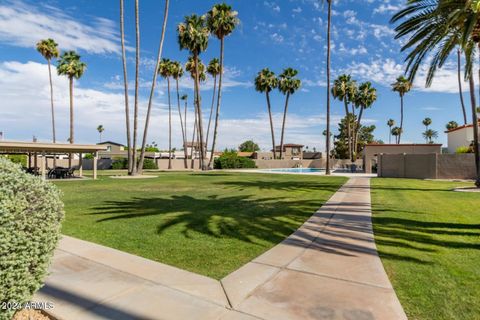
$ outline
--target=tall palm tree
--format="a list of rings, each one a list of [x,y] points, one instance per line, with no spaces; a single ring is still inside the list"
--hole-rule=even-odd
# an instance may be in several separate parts
[[[431,118],[428,117],[426,118],[422,121],[422,123],[425,127],[426,132],[428,131],[429,127],[430,126],[432,122]],[[424,139],[425,137],[427,144],[428,142],[428,140],[426,136],[424,134]]]
[[[126,126],[126,132],[127,140],[126,138],[127,146],[127,150],[128,174],[131,176],[134,165],[133,166],[132,149],[131,141],[130,122],[130,113],[129,106],[128,87],[127,64],[127,61],[125,45],[124,17],[124,0],[120,0],[120,30],[121,38],[122,58],[124,89],[125,116]]]
[[[271,133],[273,153],[273,158],[276,159],[276,148],[274,132],[274,128],[272,116],[270,98],[269,93],[278,86],[278,80],[274,73],[267,68],[263,68],[257,75],[255,79],[255,90],[261,93],[265,93],[267,102],[267,107],[269,116]]]
[[[395,124],[395,121],[393,119],[389,119],[387,122],[387,126],[389,127],[389,144],[391,144],[392,128]]]
[[[55,121],[54,101],[53,96],[53,86],[51,68],[51,59],[59,57],[59,52],[58,45],[53,39],[49,38],[50,39],[45,39],[41,40],[36,44],[36,48],[39,53],[47,60],[48,66],[49,76],[51,108],[52,133],[52,142],[56,144]],[[55,162],[55,157],[54,160]]]
[[[138,105],[139,101],[139,78],[140,56],[140,32],[139,9],[139,0],[135,0],[135,19],[136,41],[135,68],[135,82],[134,105],[134,110],[133,133],[132,162],[133,160],[131,175],[137,175],[139,171],[138,169],[139,167],[137,158],[137,147],[138,125],[138,115],[139,109]],[[143,163],[140,168],[141,170],[143,167]],[[155,69],[155,75],[157,70]]]
[[[433,140],[434,138],[438,138],[438,132],[434,130],[430,129],[427,129],[423,134],[424,138],[425,138],[427,143],[433,143]]]
[[[456,128],[458,127],[458,123],[455,121],[451,121],[447,123],[446,128],[447,130],[451,130]]]
[[[283,158],[284,134],[285,130],[286,119],[289,101],[290,95],[294,94],[301,86],[301,82],[298,78],[294,78],[297,76],[298,72],[297,70],[290,68],[286,68],[283,72],[279,77],[279,82],[278,87],[280,92],[286,95],[284,112],[283,117],[281,133],[280,148],[280,159],[284,159]]]
[[[350,95],[349,94],[352,80],[350,75],[342,74],[335,80],[331,90],[332,95],[334,98],[344,102],[345,116],[348,117],[350,113],[349,110]],[[347,128],[348,150],[349,158],[352,158],[352,129],[349,121],[348,120]]]
[[[188,167],[187,161],[186,138],[186,132],[185,134],[186,127],[184,127],[184,121],[183,123],[181,108],[180,103],[179,80],[183,75],[184,71],[182,66],[180,62],[176,61],[173,61],[171,67],[171,74],[174,79],[175,79],[176,83],[177,104],[182,134],[183,147],[184,151],[184,166],[186,170]],[[185,111],[186,113],[186,109],[185,107]],[[185,117],[186,119],[186,115],[185,113]]]
[[[215,150],[219,121],[222,93],[222,82],[224,70],[224,39],[231,34],[239,23],[239,19],[237,18],[238,12],[232,10],[231,6],[224,3],[214,5],[212,9],[207,14],[207,25],[210,31],[216,38],[220,40],[220,67],[218,89],[217,105],[216,109],[214,131],[211,152],[211,156],[208,164],[208,168],[212,169],[213,159],[213,155]]]
[[[200,164],[203,170],[207,168],[204,163],[205,159],[205,153],[202,116],[200,90],[200,81],[198,68],[199,66],[199,55],[207,49],[210,32],[206,24],[206,18],[202,16],[193,15],[185,17],[184,22],[179,24],[177,28],[178,36],[178,41],[180,45],[180,49],[187,49],[192,55],[195,69],[197,70],[194,74],[195,78],[194,82],[195,102],[195,106],[197,118],[200,144]]]
[[[104,129],[103,125],[99,125],[97,126],[97,130],[99,133],[99,142],[102,142],[102,133],[104,132],[105,128]]]
[[[214,108],[215,98],[216,89],[217,81],[217,77],[220,73],[220,63],[218,59],[217,58],[213,58],[209,63],[207,67],[207,73],[213,77],[214,81],[213,89],[212,100],[210,111],[206,137],[206,145],[208,149],[209,136],[211,124],[212,117]]]
[[[354,132],[354,158],[357,159],[358,155],[357,156],[358,148],[358,133],[361,126],[361,122],[364,110],[371,107],[377,98],[377,89],[373,88],[371,82],[365,82],[360,85],[356,94],[355,99],[354,97],[356,107],[359,107],[360,109],[357,121]]]
[[[328,4],[327,23],[327,60],[326,64],[327,88],[326,87],[327,92],[326,129],[326,151],[327,155],[326,162],[326,175],[330,175],[330,85],[331,87],[330,80],[330,76],[331,54],[331,27],[332,5],[332,0],[327,0]]]
[[[152,83],[150,93],[145,121],[144,131],[143,135],[141,152],[137,167],[137,172],[142,172],[145,155],[145,151],[149,125],[151,110],[157,79],[157,68],[154,69]],[[162,54],[168,17],[169,4],[169,0],[165,0],[164,16],[163,20],[162,31],[157,54],[156,66],[158,67],[159,63],[160,63]]]
[[[399,137],[401,133],[401,128],[399,127],[395,127],[391,129],[391,133],[395,138],[396,145],[397,144],[399,144]]]
[[[400,144],[401,140],[401,136],[403,132],[404,109],[404,95],[410,91],[412,87],[412,85],[411,81],[403,76],[399,76],[396,80],[396,82],[391,85],[394,92],[398,92],[400,97],[401,103],[401,114],[400,127],[400,131],[398,137],[398,144]]]
[[[188,100],[188,96],[187,94],[183,94],[180,98],[183,102],[184,100],[184,133],[185,137],[184,150],[186,156],[187,154],[186,146],[187,142],[187,116]]]
[[[476,48],[480,50],[480,22],[478,15],[480,10],[478,1],[436,0],[425,1],[417,0],[411,0],[406,7],[393,16],[391,22],[394,23],[403,20],[396,28],[397,33],[396,38],[409,37],[401,51],[411,50],[407,57],[407,70],[410,80],[413,80],[420,65],[425,59],[431,59],[426,81],[426,86],[430,86],[438,68],[441,68],[457,45],[460,37],[460,44],[465,56],[465,78],[469,80],[470,98],[472,113],[472,122],[474,126],[474,147],[476,171],[476,186],[480,188],[480,156],[478,132],[478,121],[476,113],[475,85],[472,71]]]
[[[74,144],[74,114],[73,97],[74,79],[78,79],[82,77],[86,69],[86,64],[80,61],[80,56],[74,51],[68,51],[63,53],[58,62],[57,69],[58,75],[64,75],[68,77],[69,81],[70,108],[70,131],[69,140],[70,144]],[[70,153],[69,158],[69,167],[71,167],[72,157]]]
[[[458,81],[459,93],[460,100],[462,111],[464,123],[465,126],[467,123],[467,118],[466,109],[463,96],[462,84],[461,71],[461,48],[460,45],[457,49],[457,77]]]
[[[159,64],[158,67],[158,72],[161,76],[167,80],[167,91],[169,111],[169,154],[168,169],[172,169],[171,159],[172,159],[171,135],[172,130],[171,121],[171,97],[170,82],[170,78],[172,75],[172,60],[163,58]]]

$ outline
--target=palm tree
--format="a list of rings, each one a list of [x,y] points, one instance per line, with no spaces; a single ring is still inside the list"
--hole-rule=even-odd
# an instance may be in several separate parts
[[[404,107],[404,95],[410,91],[412,87],[412,83],[408,79],[403,76],[399,76],[396,81],[396,82],[392,84],[392,89],[394,92],[398,92],[400,97],[401,103],[401,113],[400,128],[400,132],[398,136],[398,144],[400,144],[401,140],[401,136],[403,132]]]
[[[171,137],[171,128],[172,130],[171,121],[171,97],[170,82],[170,78],[172,75],[172,63],[170,59],[164,59],[166,58],[162,59],[158,66],[158,72],[161,76],[167,80],[167,91],[169,111],[169,154],[168,169],[172,169],[171,158],[172,158]]]
[[[284,137],[286,118],[288,108],[289,96],[293,94],[299,89],[301,85],[301,81],[295,77],[297,76],[298,72],[297,70],[290,68],[286,68],[283,72],[279,77],[279,81],[278,86],[280,92],[286,95],[284,112],[283,117],[281,133],[280,148],[280,159],[283,159],[283,153]]]
[[[49,39],[40,40],[36,46],[38,52],[47,60],[48,66],[49,75],[50,91],[51,109],[52,131],[52,139],[53,143],[56,143],[55,124],[54,100],[53,97],[53,87],[51,69],[51,60],[54,58],[58,58],[59,56],[58,44],[54,40],[49,38]],[[55,162],[55,157],[54,160]]]
[[[354,158],[357,159],[358,143],[357,139],[358,137],[358,132],[361,126],[361,122],[363,113],[365,109],[370,108],[377,99],[377,89],[373,88],[370,82],[365,82],[360,85],[356,94],[355,99],[355,105],[360,108],[359,115],[355,126],[354,135],[353,140],[354,138]]]
[[[213,154],[215,150],[219,121],[222,93],[222,82],[224,70],[224,39],[231,34],[239,23],[239,19],[237,18],[238,12],[234,11],[231,6],[224,3],[214,5],[212,9],[207,14],[207,25],[210,31],[220,42],[220,64],[218,90],[217,103],[215,117],[215,121],[212,145],[211,152],[211,156],[208,164],[208,168],[212,169],[213,159]]]
[[[102,133],[103,133],[105,129],[104,129],[103,125],[99,125],[98,127],[97,125],[97,131],[99,132],[99,136],[100,138],[99,142],[102,142]]]
[[[127,59],[126,55],[125,42],[124,19],[124,0],[120,0],[120,31],[121,37],[122,59],[123,70],[124,84],[124,92],[125,110],[126,132],[127,140],[127,150],[128,174],[131,175],[133,167],[132,148],[131,143],[130,120],[129,102],[128,91],[128,86],[127,65],[126,61]]]
[[[425,118],[422,122],[422,123],[425,127],[426,132],[428,131],[429,127],[430,126],[432,122],[431,118],[427,118],[429,117]],[[426,139],[427,144],[428,142],[427,136],[426,138],[424,134],[425,139]]]
[[[68,77],[69,81],[70,107],[70,131],[69,140],[70,144],[74,144],[74,118],[73,95],[73,80],[81,78],[84,73],[86,69],[86,64],[80,61],[80,55],[73,51],[68,51],[63,53],[58,62],[57,69],[58,75],[64,75]],[[72,157],[70,153],[69,158],[69,167],[71,167]]]
[[[348,117],[350,113],[349,110],[348,105],[350,101],[349,98],[349,88],[351,88],[351,76],[344,74],[338,77],[334,82],[333,86],[331,90],[332,95],[334,98],[344,102],[345,112],[346,117]],[[352,142],[351,126],[349,121],[347,127],[348,149],[348,153],[350,158],[352,158],[352,147],[351,140]]]
[[[395,121],[393,119],[389,119],[387,122],[387,126],[389,127],[389,144],[391,144],[392,128],[395,124]]]
[[[185,138],[184,147],[185,158],[187,158],[187,149],[186,145],[187,141],[187,114],[188,100],[188,96],[187,94],[183,94],[180,98],[183,102],[184,100],[184,134]]]
[[[327,83],[326,94],[327,98],[326,127],[326,151],[327,155],[326,162],[326,175],[330,175],[330,142],[330,85],[331,87],[330,80],[330,76],[331,54],[331,27],[332,5],[332,0],[327,0],[328,4],[327,23],[327,56],[326,69]]]
[[[201,109],[200,86],[200,81],[198,68],[199,66],[199,57],[200,53],[206,50],[208,45],[208,40],[210,33],[209,29],[206,25],[206,19],[202,16],[193,15],[185,17],[184,23],[180,23],[177,28],[178,36],[178,41],[180,45],[180,49],[188,49],[193,56],[194,68],[198,71],[194,72],[195,77],[194,84],[196,116],[197,114],[200,145],[200,163],[202,170],[206,169],[204,162],[205,158],[205,152],[204,143],[202,113]]]
[[[269,93],[278,86],[278,80],[273,72],[266,68],[260,71],[255,79],[255,90],[261,93],[265,93],[267,102],[267,107],[269,116],[271,133],[273,152],[273,158],[276,159],[276,149],[274,133],[274,129],[271,108]]]
[[[480,49],[480,22],[478,18],[479,8],[479,1],[433,0],[429,1],[413,0],[408,2],[408,6],[394,15],[391,21],[396,22],[406,19],[396,27],[397,34],[396,38],[409,36],[408,40],[402,48],[402,52],[410,48],[411,50],[407,57],[407,71],[412,82],[419,66],[426,59],[431,59],[426,81],[426,87],[430,86],[438,68],[442,67],[459,42],[465,55],[465,78],[469,80],[470,97],[472,112],[472,122],[474,126],[474,149],[477,179],[475,183],[480,189],[480,155],[478,133],[478,121],[476,113],[475,85],[472,71],[475,53],[475,48]]]
[[[137,153],[137,147],[138,125],[138,115],[139,109],[138,105],[139,99],[139,78],[140,56],[140,37],[139,4],[139,0],[135,0],[135,19],[136,41],[135,68],[135,82],[134,105],[134,111],[133,134],[132,161],[132,170],[131,175],[137,175],[139,171],[139,167]],[[143,163],[140,170],[140,172],[143,167]],[[155,75],[157,70],[155,69]]]
[[[182,66],[180,62],[176,61],[173,61],[171,67],[171,74],[174,79],[175,79],[176,83],[177,104],[180,122],[182,134],[182,138],[184,151],[184,166],[186,170],[188,167],[187,161],[186,138],[186,132],[185,134],[186,127],[184,127],[184,123],[182,118],[182,114],[180,104],[179,81],[179,80],[183,75],[184,71]],[[186,113],[185,116],[186,118]]]
[[[206,137],[206,145],[208,149],[208,147],[209,136],[210,130],[212,117],[213,113],[215,98],[217,79],[217,77],[220,73],[220,63],[218,59],[217,58],[213,58],[209,63],[207,69],[207,73],[211,75],[213,77],[214,81],[213,89],[212,100],[210,111]]]
[[[463,95],[462,85],[461,72],[461,48],[460,45],[457,49],[457,75],[459,91],[459,95],[461,104],[462,112],[465,126],[467,123],[467,117],[465,105]]]
[[[142,146],[140,156],[138,163],[136,172],[142,172],[145,155],[145,151],[149,125],[151,109],[157,80],[157,68],[160,63],[162,54],[168,17],[169,1],[170,0],[166,0],[165,3],[164,16],[160,41],[158,50],[157,54],[157,58],[155,66],[157,66],[153,72],[153,76],[149,99],[148,103],[142,142]],[[139,42],[137,45],[139,46]],[[138,74],[135,75],[138,76]]]
[[[392,134],[395,138],[396,145],[397,144],[399,144],[399,137],[401,133],[401,130],[403,130],[399,127],[395,127],[391,129],[391,136]]]
[[[433,139],[438,137],[438,132],[434,130],[430,129],[427,129],[423,134],[424,138],[426,139],[427,143],[433,143]]]
[[[446,124],[446,129],[448,130],[452,130],[458,127],[458,123],[455,121],[451,121]]]

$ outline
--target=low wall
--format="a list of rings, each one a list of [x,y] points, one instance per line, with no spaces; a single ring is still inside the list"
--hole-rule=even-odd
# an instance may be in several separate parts
[[[185,170],[184,161],[184,159],[171,159],[172,170]],[[169,169],[168,168],[168,164],[169,160],[167,159],[156,159],[156,164],[157,162],[158,169],[165,170]],[[194,162],[194,169],[199,169],[199,159],[195,159]],[[191,159],[187,159],[187,170],[191,170],[191,163],[192,163]],[[206,164],[208,163],[208,159],[206,159]]]
[[[384,154],[378,156],[378,177],[406,178],[427,179],[475,179],[475,163],[473,154]]]
[[[304,168],[326,168],[326,159],[302,160],[269,160],[255,159],[256,166],[260,169],[269,169],[288,168],[292,168],[300,166]],[[339,168],[341,169],[351,165],[351,161],[348,159],[335,159],[337,160],[332,160],[331,165],[334,168]],[[355,163],[360,171],[363,167],[363,160],[357,160]]]

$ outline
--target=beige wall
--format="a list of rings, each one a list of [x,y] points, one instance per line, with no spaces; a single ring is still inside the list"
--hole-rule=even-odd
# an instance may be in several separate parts
[[[429,179],[475,179],[475,163],[473,154],[387,154],[379,155],[378,176],[381,177],[406,178]]]
[[[326,168],[326,159],[300,160],[270,160],[254,159],[258,169],[270,169],[287,168],[291,168],[298,167],[299,164],[304,168]],[[351,161],[349,159],[343,160],[332,160],[332,168],[343,168],[348,165],[351,165]],[[363,161],[358,159],[355,163],[360,171],[363,167]]]
[[[390,154],[394,155],[399,154],[441,154],[441,144],[379,144],[373,144],[366,146],[363,152],[364,156],[365,170],[366,173],[371,173],[371,169],[372,165],[377,158],[377,155],[384,154]]]

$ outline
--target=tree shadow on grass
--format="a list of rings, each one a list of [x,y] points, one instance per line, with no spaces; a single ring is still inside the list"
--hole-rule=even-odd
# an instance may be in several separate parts
[[[141,219],[149,217],[158,217],[157,233],[161,234],[174,227],[180,226],[183,234],[186,238],[191,238],[194,232],[217,238],[232,238],[247,242],[254,243],[260,240],[277,243],[293,232],[321,205],[321,201],[293,200],[286,200],[276,197],[256,199],[248,195],[224,197],[211,196],[207,198],[197,198],[187,195],[169,197],[162,197],[134,198],[124,201],[107,201],[100,207],[94,208],[92,215],[104,216],[96,221],[100,223],[107,221]]]
[[[263,190],[270,190],[293,191],[306,191],[304,192],[322,190],[330,192],[335,192],[341,187],[342,183],[336,183],[317,181],[271,181],[267,180],[247,181],[243,180],[241,181],[224,181],[215,183],[218,185],[223,185],[236,188],[236,189],[241,190],[252,188],[257,188]]]

